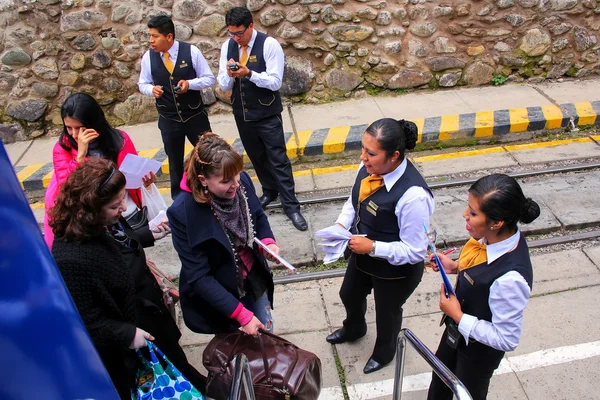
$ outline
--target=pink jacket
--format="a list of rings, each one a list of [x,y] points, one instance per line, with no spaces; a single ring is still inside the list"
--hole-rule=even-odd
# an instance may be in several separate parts
[[[77,154],[77,150],[73,149],[69,151],[65,150],[58,141],[53,148],[53,165],[54,171],[45,195],[44,235],[44,239],[51,250],[54,237],[52,230],[48,224],[48,212],[55,202],[58,194],[59,188],[66,180],[70,173],[76,169],[80,163],[76,161]],[[120,131],[123,136],[124,140],[122,148],[117,157],[117,164],[119,167],[127,154],[132,154],[137,155],[137,151],[129,136],[124,131]],[[141,189],[127,190],[138,207],[142,207],[141,198]]]

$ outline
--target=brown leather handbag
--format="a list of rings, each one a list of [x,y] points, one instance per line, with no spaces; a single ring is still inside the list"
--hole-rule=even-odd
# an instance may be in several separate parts
[[[321,373],[321,362],[316,355],[300,348],[288,341],[276,335],[263,331],[257,336],[247,335],[240,331],[234,333],[218,334],[209,343],[203,352],[203,363],[208,372],[208,378],[206,386],[206,396],[219,400],[228,398],[230,391],[234,369],[233,361],[236,355],[240,353],[245,354],[248,360],[256,398],[261,399],[286,400],[290,399],[307,400],[316,400],[320,394],[322,378]]]

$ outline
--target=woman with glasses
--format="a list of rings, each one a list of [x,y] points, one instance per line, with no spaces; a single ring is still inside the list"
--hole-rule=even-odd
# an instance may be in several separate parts
[[[204,390],[205,380],[188,362],[184,352],[178,343],[181,334],[163,299],[163,294],[154,276],[147,267],[145,254],[137,236],[122,216],[127,209],[126,202],[125,178],[113,162],[99,158],[92,158],[81,163],[67,178],[50,213],[50,224],[55,234],[52,253],[67,287],[101,358],[121,398],[131,400],[131,389],[135,389],[138,360],[135,350],[146,346],[146,340],[152,340],[188,380],[200,391]]]
[[[113,128],[107,121],[103,110],[93,97],[84,93],[76,93],[67,98],[61,108],[61,115],[63,122],[63,130],[53,150],[53,163],[54,171],[45,195],[44,238],[49,248],[51,248],[54,236],[49,224],[48,214],[54,203],[60,187],[71,173],[82,163],[91,157],[103,158],[115,162],[119,167],[128,154],[138,155],[136,149],[126,132]],[[153,245],[154,241],[162,238],[168,234],[168,226],[161,224],[156,232],[151,232],[148,227],[147,220],[143,221],[142,214],[137,211],[142,209],[141,189],[131,189],[126,192],[127,211],[122,215],[132,222],[137,220],[136,229],[145,247]],[[156,180],[154,174],[150,172],[148,177],[144,178],[144,183],[147,187]]]

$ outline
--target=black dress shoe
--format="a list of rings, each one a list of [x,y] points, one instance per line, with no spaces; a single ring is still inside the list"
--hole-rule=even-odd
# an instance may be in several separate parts
[[[308,226],[306,221],[304,217],[299,213],[301,212],[293,212],[295,213],[290,213],[288,216],[289,218],[292,222],[296,229],[303,231],[307,230]]]
[[[368,374],[379,370],[383,368],[392,361],[385,363],[380,363],[371,357],[367,362],[363,370],[364,374]]]
[[[347,342],[351,342],[359,339],[366,334],[366,328],[364,334],[357,336],[352,336],[348,334],[345,328],[340,328],[331,334],[326,337],[326,342],[333,344],[339,344]]]
[[[267,206],[269,204],[278,197],[276,196],[278,195],[273,196],[269,196],[264,194],[259,198],[260,205],[264,210]]]

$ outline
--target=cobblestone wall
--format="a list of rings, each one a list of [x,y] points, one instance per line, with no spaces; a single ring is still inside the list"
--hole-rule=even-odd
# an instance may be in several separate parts
[[[231,6],[247,5],[254,15],[256,27],[279,39],[287,56],[282,92],[290,101],[321,102],[343,97],[357,97],[384,90],[482,85],[524,80],[537,81],[568,76],[579,77],[600,72],[600,0],[262,0],[0,0],[0,120],[0,136],[5,143],[57,132],[61,125],[59,107],[67,96],[81,90],[95,96],[105,108],[113,124],[146,122],[157,118],[152,99],[139,95],[136,84],[141,56],[147,48],[147,18],[163,12],[175,19],[177,39],[191,42],[201,49],[216,75],[220,45],[227,39],[224,15]],[[212,112],[228,111],[227,94],[215,89],[204,90],[203,97]]]

